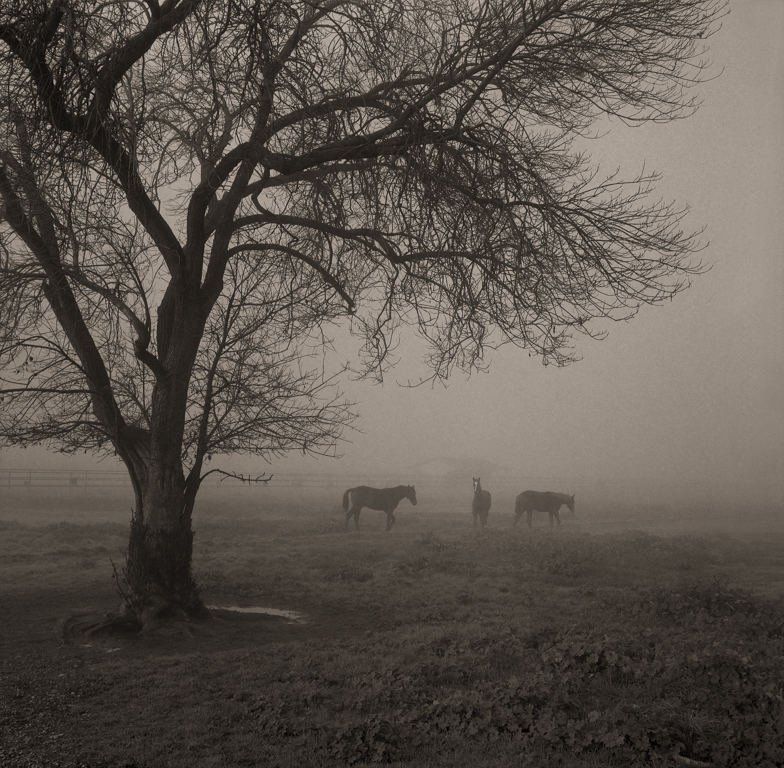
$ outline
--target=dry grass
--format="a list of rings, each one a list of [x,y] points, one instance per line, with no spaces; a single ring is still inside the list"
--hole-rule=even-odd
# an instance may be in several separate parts
[[[703,741],[716,738],[717,709],[709,695],[702,708],[681,714],[684,692],[675,677],[643,678],[640,670],[584,674],[585,660],[571,694],[572,719],[648,702],[652,728],[669,729],[678,745],[643,749],[596,745],[578,750],[540,740],[520,743],[488,716],[471,715],[470,706],[496,701],[512,680],[545,679],[547,651],[557,639],[575,638],[591,650],[635,648],[641,637],[671,653],[696,653],[721,637],[721,653],[733,648],[784,655],[781,637],[774,630],[784,588],[783,536],[747,536],[726,530],[676,533],[618,525],[613,529],[568,516],[561,530],[491,528],[475,534],[467,511],[423,515],[401,508],[396,528],[387,535],[380,515],[363,512],[360,533],[343,533],[340,510],[303,502],[260,513],[248,505],[204,504],[197,515],[194,566],[207,603],[293,609],[309,615],[308,624],[293,624],[276,617],[221,612],[186,635],[63,639],[56,632],[57,621],[77,611],[116,605],[110,559],[121,565],[127,527],[120,510],[104,510],[101,523],[46,521],[44,507],[28,517],[36,523],[0,522],[0,585],[2,692],[0,715],[0,763],[4,766],[132,767],[174,766],[338,766],[375,759],[404,766],[670,766],[676,753],[704,759]],[[761,658],[748,669],[778,692],[783,682]],[[753,614],[769,628],[767,640],[746,630]],[[439,706],[451,700],[448,719]]]

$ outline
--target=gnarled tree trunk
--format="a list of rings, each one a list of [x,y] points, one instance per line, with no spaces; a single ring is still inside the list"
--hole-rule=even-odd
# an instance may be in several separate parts
[[[125,457],[134,483],[136,504],[131,524],[128,549],[121,590],[128,611],[143,625],[164,618],[189,618],[205,612],[192,572],[193,539],[192,516],[196,489],[186,483],[181,456],[184,414],[187,400],[187,376],[173,377],[167,382],[159,382],[153,397],[151,431],[131,428],[134,451]],[[199,460],[194,476],[197,485]]]
[[[204,609],[192,572],[193,535],[190,505],[186,505],[182,471],[178,468],[149,467],[151,479],[141,493],[141,505],[136,508],[132,517],[123,588],[126,607],[143,626],[154,620],[172,617],[189,618],[202,613]]]

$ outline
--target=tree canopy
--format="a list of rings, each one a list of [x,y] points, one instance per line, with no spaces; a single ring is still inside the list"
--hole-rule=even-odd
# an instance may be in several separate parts
[[[346,317],[361,340],[365,374],[382,374],[400,324],[415,326],[429,343],[429,365],[436,378],[477,367],[488,344],[514,343],[558,365],[573,359],[572,333],[594,333],[596,319],[629,317],[642,305],[668,300],[687,285],[701,243],[683,224],[684,211],[652,195],[656,174],[602,176],[576,144],[602,116],[634,124],[688,117],[698,105],[690,89],[706,75],[705,43],[725,13],[726,0],[164,0],[121,0],[98,4],[81,0],[8,0],[0,10],[0,278],[5,405],[0,432],[5,441],[49,440],[65,449],[103,446],[118,453],[130,470],[140,521],[170,521],[173,508],[191,507],[207,455],[223,451],[328,450],[351,414],[312,355],[330,324]]]

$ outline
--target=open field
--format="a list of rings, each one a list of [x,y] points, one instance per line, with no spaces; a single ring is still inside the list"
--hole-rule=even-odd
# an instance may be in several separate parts
[[[784,549],[782,510],[701,510],[585,505],[573,516],[562,509],[562,529],[551,532],[541,514],[532,529],[511,530],[511,506],[504,500],[490,512],[490,528],[478,533],[471,528],[470,501],[432,500],[422,491],[418,508],[401,503],[393,532],[385,533],[383,514],[363,510],[360,533],[344,533],[338,491],[326,500],[311,492],[206,493],[196,511],[194,569],[208,606],[268,607],[298,612],[307,620],[215,609],[212,619],[176,635],[86,637],[57,629],[68,616],[118,605],[111,562],[122,568],[131,501],[111,492],[80,493],[64,491],[5,494],[0,511],[0,766],[145,767],[162,766],[339,766],[378,762],[403,766],[776,766],[784,764]]]

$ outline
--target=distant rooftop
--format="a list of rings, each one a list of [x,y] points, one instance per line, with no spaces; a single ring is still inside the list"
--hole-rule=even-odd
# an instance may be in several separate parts
[[[489,477],[500,474],[506,474],[512,471],[510,467],[498,464],[485,459],[470,457],[442,457],[433,458],[409,467],[411,471],[422,474],[441,477]]]

